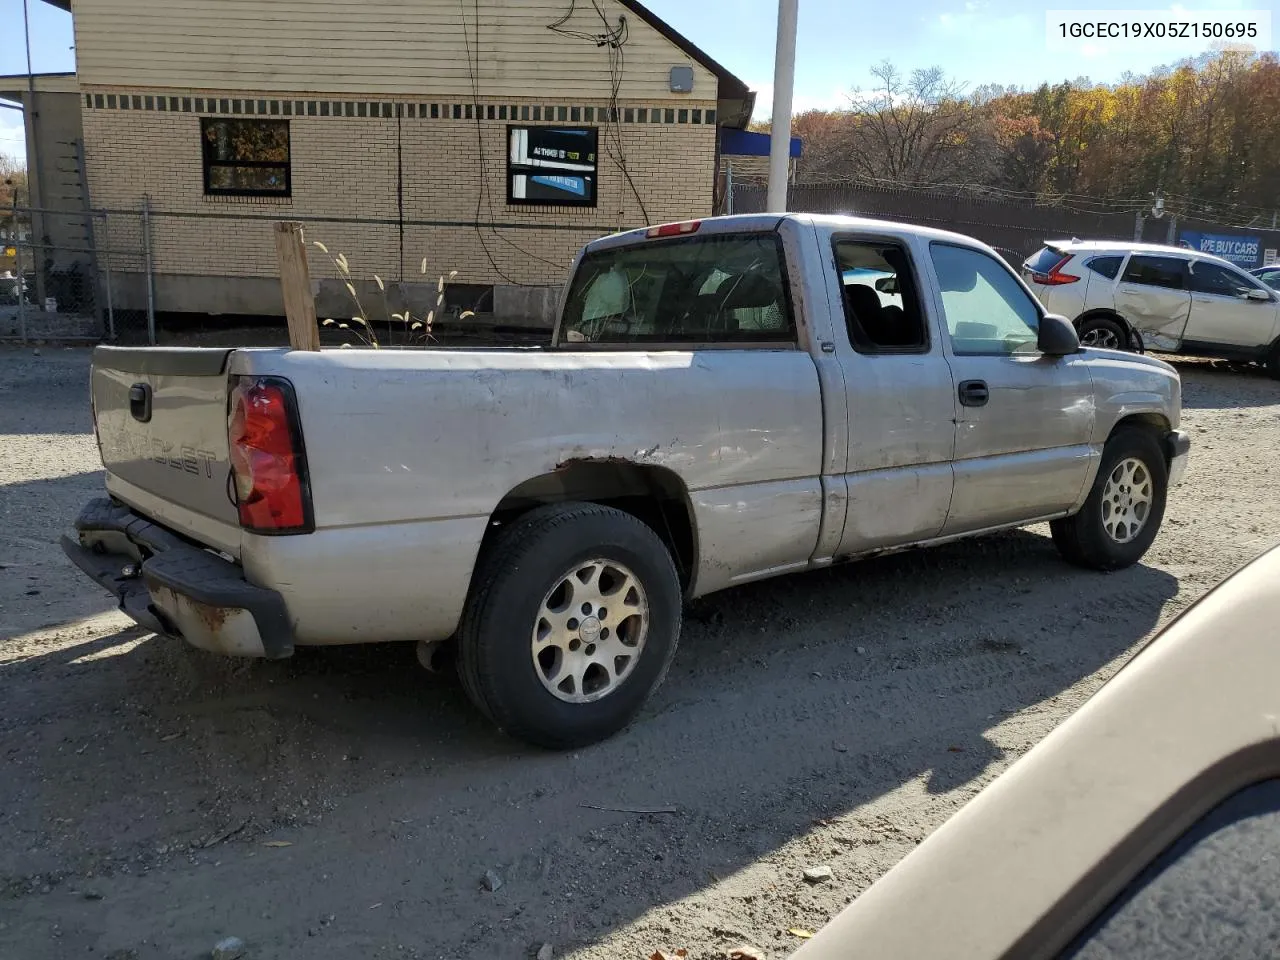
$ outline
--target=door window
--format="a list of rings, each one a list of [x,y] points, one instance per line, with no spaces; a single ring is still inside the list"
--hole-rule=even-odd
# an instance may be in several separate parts
[[[1036,351],[1040,313],[1038,305],[1003,264],[979,250],[935,242],[930,249],[939,282],[947,326],[954,353],[959,356],[1020,354]]]
[[[860,353],[898,353],[927,351],[929,343],[924,315],[921,309],[911,266],[905,249],[896,244],[872,241],[837,240],[835,244],[836,263],[840,275],[846,324],[850,343]]]
[[[1185,289],[1185,279],[1187,272],[1187,261],[1174,257],[1167,257],[1143,255],[1133,255],[1122,277],[1122,282],[1179,290]]]
[[[1241,274],[1219,265],[1204,261],[1192,263],[1190,270],[1190,286],[1193,291],[1200,293],[1233,297],[1243,297],[1252,290],[1262,288]]]
[[[1273,909],[1280,884],[1280,781],[1271,780],[1240,792],[1209,814],[1142,872],[1100,916],[1095,919],[1059,957],[1063,960],[1201,960],[1208,957],[1272,958],[1280,954],[1280,912]]]
[[[1124,258],[1122,256],[1106,255],[1093,257],[1086,262],[1086,266],[1093,272],[1111,280],[1115,279],[1118,274]]]

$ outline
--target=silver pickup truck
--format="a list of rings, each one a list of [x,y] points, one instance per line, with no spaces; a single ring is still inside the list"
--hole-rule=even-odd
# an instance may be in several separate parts
[[[70,557],[144,627],[223,654],[285,658],[298,646],[414,640],[425,663],[448,643],[469,696],[503,731],[536,744],[563,748],[603,739],[628,724],[661,681],[675,656],[684,600],[754,581],[865,556],[1044,521],[1068,561],[1097,569],[1119,569],[1142,558],[1161,524],[1168,489],[1185,470],[1189,441],[1180,430],[1180,378],[1168,364],[1142,356],[1082,348],[1070,323],[1045,312],[1020,279],[990,248],[963,236],[884,222],[840,217],[750,215],[660,226],[598,239],[578,254],[550,346],[520,349],[341,350],[97,348],[92,375],[93,411],[109,496],[88,504],[63,544]]]

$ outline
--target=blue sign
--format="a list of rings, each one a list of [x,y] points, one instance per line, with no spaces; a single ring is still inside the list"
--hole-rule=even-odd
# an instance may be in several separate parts
[[[1262,242],[1259,237],[1211,234],[1184,230],[1181,234],[1182,245],[1196,251],[1220,257],[1244,268],[1251,268],[1261,264]]]

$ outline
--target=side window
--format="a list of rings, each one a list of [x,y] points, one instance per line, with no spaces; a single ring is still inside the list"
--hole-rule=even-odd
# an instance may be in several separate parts
[[[1224,296],[1239,297],[1246,295],[1250,290],[1259,288],[1253,282],[1245,280],[1242,274],[1238,274],[1220,265],[1198,260],[1190,265],[1190,289],[1195,292]]]
[[[931,247],[931,254],[939,282],[946,322],[954,353],[959,356],[974,355],[1008,355],[1036,351],[1040,313],[1039,307],[1004,265],[979,250],[935,242]]]
[[[1258,278],[1264,283],[1268,285],[1275,286],[1280,282],[1280,269],[1266,271],[1258,275]]]
[[[846,324],[850,343],[860,354],[926,352],[929,344],[926,324],[908,254],[903,247],[893,243],[837,239],[834,245],[837,268],[840,275]]]
[[[624,345],[735,343],[795,343],[796,329],[788,295],[779,236],[761,233],[658,240],[594,252],[583,258],[571,282],[562,334],[564,342]]]
[[[1094,257],[1087,261],[1086,266],[1093,272],[1111,280],[1115,279],[1118,274],[1124,258],[1120,256],[1107,255]]]
[[[1187,261],[1174,257],[1165,257],[1134,254],[1131,258],[1122,278],[1123,282],[1127,282],[1178,290],[1185,289],[1185,279],[1187,272]]]
[[[1280,946],[1280,912],[1272,908],[1280,885],[1280,780],[1270,780],[1240,792],[1205,817],[1142,872],[1060,955],[1060,960],[1198,960],[1208,957],[1275,957]]]

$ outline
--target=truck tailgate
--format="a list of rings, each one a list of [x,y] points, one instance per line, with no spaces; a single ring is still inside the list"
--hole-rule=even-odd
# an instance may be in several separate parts
[[[231,498],[227,426],[228,362],[233,350],[202,348],[132,348],[97,347],[93,355],[92,394],[99,447],[107,474],[107,487],[111,494],[162,525],[238,557],[240,535],[237,510]]]

